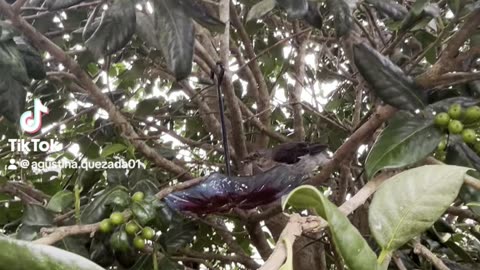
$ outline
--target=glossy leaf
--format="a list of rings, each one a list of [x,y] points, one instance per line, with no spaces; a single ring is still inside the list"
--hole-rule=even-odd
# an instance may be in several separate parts
[[[381,13],[393,19],[393,20],[400,21],[404,19],[408,13],[408,11],[404,6],[397,3],[397,2],[389,0],[368,0],[367,2],[371,4]]]
[[[456,15],[460,12],[461,6],[462,5],[461,2],[463,0],[447,0],[447,4],[451,11]]]
[[[27,75],[27,71],[21,54],[18,50],[14,41],[9,39],[0,43],[0,73],[2,76],[0,79],[0,114],[13,123],[18,123],[21,114],[23,113],[25,105],[26,91],[24,87],[30,81]],[[5,38],[12,36],[5,34]],[[9,30],[8,33],[12,33]],[[2,31],[2,36],[4,35]]]
[[[441,14],[440,13],[437,4],[429,4],[430,0],[416,0],[409,12],[402,22],[400,29],[401,31],[405,31],[423,20],[427,23],[431,20],[431,17],[435,17]]]
[[[307,0],[276,0],[277,5],[282,8],[287,12],[288,17],[289,17],[293,19],[299,19],[303,17],[307,13],[308,9],[308,5]]]
[[[7,119],[12,123],[18,123],[20,119],[20,115],[24,112],[26,95],[27,93],[25,89],[20,83],[15,80],[11,79],[0,79],[0,115],[5,117]]]
[[[89,253],[86,247],[85,246],[85,239],[80,238],[72,236],[68,237],[66,237],[59,242],[57,247],[70,252],[81,256],[85,258],[89,258]]]
[[[357,229],[353,226],[345,215],[319,191],[314,186],[300,186],[291,192],[282,204],[283,208],[289,205],[297,209],[315,209],[316,213],[326,220],[328,223],[331,234],[336,247],[349,269],[362,270],[372,270],[377,269],[376,256],[373,251]]]
[[[107,182],[111,185],[120,185],[127,186],[128,184],[128,180],[125,169],[111,169],[107,171]]]
[[[385,128],[377,139],[370,152],[365,163],[365,169],[368,177],[371,178],[379,171],[383,169],[392,169],[405,167],[416,163],[424,159],[432,153],[433,153],[442,139],[442,133],[438,128],[434,126],[432,119],[423,119],[417,116],[406,118],[395,119]]]
[[[122,152],[127,149],[127,148],[128,147],[123,144],[110,144],[112,145],[108,145],[102,149],[101,153],[101,157],[108,157]]]
[[[309,24],[314,27],[318,29],[322,29],[323,25],[323,19],[319,10],[319,6],[317,2],[313,1],[308,1],[308,11],[306,15],[305,15],[303,19]]]
[[[101,16],[100,22],[97,25],[93,23],[87,26],[84,31],[85,44],[89,50],[98,57],[111,54],[123,48],[128,43],[135,32],[136,18],[136,13],[135,2],[130,0],[116,0]],[[93,22],[96,20],[92,19],[90,20]]]
[[[187,14],[198,23],[208,29],[217,32],[222,33],[225,29],[225,24],[217,18],[211,15],[207,9],[205,8],[204,3],[200,0],[178,0],[178,2],[182,7],[186,14]]]
[[[450,98],[439,101],[429,105],[426,108],[426,110],[432,113],[435,112],[447,112],[450,106],[454,104],[459,104],[464,108],[477,105],[480,104],[480,100],[468,97],[452,97],[454,98]]]
[[[445,165],[431,165],[416,168],[403,172],[386,181],[375,194],[369,209],[369,223],[371,232],[382,249],[382,254],[388,254],[394,251],[433,225],[434,222],[439,219],[457,196],[464,180],[464,177],[469,168]]]
[[[469,167],[478,171],[480,171],[480,158],[469,146],[464,143],[460,137],[455,137],[449,140],[449,144],[447,150],[446,163],[460,166]]]
[[[276,4],[276,0],[262,0],[254,5],[249,11],[247,14],[246,21],[249,22],[249,21],[258,19],[262,17],[268,13],[275,8]]]
[[[29,226],[47,227],[52,226],[53,222],[53,214],[41,205],[30,204],[25,207],[25,209],[24,214],[22,218],[22,223]]]
[[[325,0],[330,13],[334,18],[334,23],[337,37],[341,37],[349,33],[351,29],[353,24],[353,20],[350,8],[348,4],[345,0]]]
[[[141,180],[137,182],[136,182],[132,185],[131,190],[134,192],[140,191],[144,193],[148,196],[149,195],[153,195],[159,192],[159,189],[154,182],[146,179],[145,180]]]
[[[412,78],[408,76],[396,65],[392,61],[364,43],[354,44],[354,56],[355,64],[364,78],[371,86],[376,95],[384,102],[400,109],[414,111],[425,107],[425,95],[414,82]]]
[[[73,206],[75,198],[73,192],[67,190],[64,190],[57,192],[50,200],[47,205],[47,209],[54,212],[60,213],[69,208]]]
[[[136,32],[137,36],[143,40],[148,46],[153,47],[157,49],[161,49],[161,46],[159,34],[156,29],[155,24],[154,18],[152,14],[148,14],[137,10],[136,15]],[[123,76],[126,80],[125,75],[131,73],[127,71]]]
[[[52,246],[35,244],[30,242],[22,241],[0,236],[0,248],[2,251],[0,254],[0,269],[22,270],[25,269],[46,270],[59,269],[84,270],[103,270],[103,268],[88,260],[78,255]]]
[[[169,251],[177,251],[182,248],[183,248],[192,242],[194,238],[196,231],[196,224],[183,221],[182,223],[178,223],[170,227],[166,232],[162,232],[162,234],[159,239],[160,243]]]
[[[26,43],[24,39],[20,37],[15,37],[14,40],[17,45],[17,48],[22,56],[26,69],[28,76],[33,79],[41,80],[46,78],[46,72],[42,57],[38,51],[30,45]]]
[[[80,3],[84,1],[85,0],[47,0],[45,3],[47,8],[50,10],[55,10],[67,8]]]
[[[461,138],[457,137],[453,137],[450,141],[447,150],[447,154],[445,162],[448,164],[467,167],[480,171],[480,157],[467,145],[463,142]],[[469,186],[465,185],[461,190],[459,196],[463,202],[468,203],[480,201],[480,193],[475,189]],[[476,205],[471,204],[467,206],[473,211],[478,214],[480,214],[480,207]]]
[[[130,250],[131,248],[129,242],[129,240],[128,235],[124,229],[119,229],[113,233],[110,238],[110,244],[115,251],[122,252],[126,252]]]
[[[155,17],[154,22],[155,28],[153,32],[159,37],[160,48],[166,60],[168,66],[178,80],[186,78],[190,74],[192,67],[194,39],[194,32],[193,23],[190,17],[185,12],[181,6],[174,0],[155,0],[154,2],[155,12]]]
[[[156,217],[156,210],[154,205],[150,202],[146,201],[141,201],[143,202],[134,202],[130,207],[131,210],[136,219],[140,224],[141,225],[145,225]]]
[[[110,213],[107,211],[109,206],[115,202],[117,203],[121,200],[122,202],[129,198],[128,192],[126,188],[121,186],[117,186],[112,189],[106,190],[102,194],[97,197],[85,207],[81,213],[81,220],[83,224],[89,224],[93,223],[98,222],[107,217]]]

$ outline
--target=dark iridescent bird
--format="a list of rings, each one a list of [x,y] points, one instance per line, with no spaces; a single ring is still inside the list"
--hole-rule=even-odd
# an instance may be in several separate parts
[[[242,177],[228,177],[219,173],[214,173],[206,177],[204,181],[197,185],[184,190],[172,193],[165,198],[166,204],[171,208],[187,214],[203,214],[225,212],[233,208],[250,209],[271,203],[275,201],[307,180],[318,167],[323,165],[330,160],[326,145],[299,142],[282,144],[270,149],[257,152],[249,158],[262,160],[270,164],[262,166],[262,172],[252,176]]]

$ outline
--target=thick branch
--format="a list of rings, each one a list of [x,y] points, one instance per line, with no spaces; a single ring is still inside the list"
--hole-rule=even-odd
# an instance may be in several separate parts
[[[305,131],[304,127],[303,118],[301,98],[303,88],[304,80],[306,74],[305,69],[305,59],[307,51],[307,47],[308,39],[302,38],[300,36],[300,42],[297,56],[295,60],[294,70],[295,70],[296,81],[294,87],[290,93],[290,102],[292,106],[293,110],[293,116],[294,136],[297,141],[305,141]]]
[[[343,145],[339,147],[333,156],[331,161],[327,165],[323,167],[320,173],[311,179],[310,178],[309,183],[314,185],[318,185],[328,179],[328,178],[342,162],[344,160],[356,152],[359,146],[375,132],[379,127],[397,111],[392,106],[384,106],[377,109],[376,113],[374,113],[370,119],[366,122],[351,135]]]
[[[67,226],[54,228],[54,230],[51,234],[36,240],[32,242],[39,244],[51,245],[63,239],[68,236],[76,235],[85,234],[91,233],[97,231],[100,223],[95,223],[95,224]]]
[[[464,24],[460,28],[452,37],[449,41],[445,50],[443,50],[442,54],[438,61],[428,70],[424,73],[419,76],[418,81],[421,85],[427,85],[436,81],[439,76],[447,72],[455,71],[458,66],[451,63],[454,63],[459,54],[459,49],[464,45],[468,38],[472,36],[475,32],[480,24],[480,8],[476,8],[465,20]]]
[[[257,83],[258,87],[258,95],[257,100],[259,111],[266,111],[260,116],[260,120],[264,126],[268,129],[270,128],[270,119],[271,115],[270,108],[270,98],[268,88],[265,79],[257,61],[255,53],[252,42],[237,13],[232,3],[230,12],[232,21],[232,23],[238,31],[239,35],[242,40],[248,58],[250,58],[249,67],[253,74]],[[268,143],[268,136],[263,135],[258,137],[257,142],[257,146],[261,148],[267,147]]]
[[[245,158],[248,154],[246,143],[246,138],[243,124],[242,115],[234,90],[232,80],[232,75],[229,69],[230,51],[230,0],[220,0],[219,11],[220,19],[225,22],[226,28],[221,38],[220,47],[220,53],[221,61],[225,70],[223,85],[223,89],[230,114],[230,118],[234,132],[232,132],[233,141],[232,143],[239,159]]]

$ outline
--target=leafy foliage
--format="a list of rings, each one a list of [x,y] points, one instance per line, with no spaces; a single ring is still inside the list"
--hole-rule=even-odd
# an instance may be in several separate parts
[[[0,256],[1,258],[0,267],[5,268],[18,270],[23,269],[37,269],[41,270],[54,269],[74,269],[79,270],[83,269],[102,270],[103,268],[80,256],[55,247],[33,244],[29,242],[14,240],[2,237],[0,239],[0,245],[4,251]],[[22,259],[19,259],[18,255],[22,255]]]
[[[374,176],[379,170],[388,169],[400,168],[414,164],[424,159],[435,151],[442,138],[441,132],[433,124],[433,120],[428,118],[424,119],[417,116],[408,116],[406,117],[396,117],[383,131],[373,146],[365,162],[366,172],[369,177]]]
[[[387,58],[383,56],[366,44],[363,43],[354,45],[354,53],[355,63],[363,77],[372,87],[378,97],[388,104],[401,109],[414,111],[425,107],[424,95],[415,84],[412,78],[408,77],[402,70]]]
[[[376,192],[369,211],[369,219],[370,229],[377,242],[381,246],[382,252],[390,253],[399,248],[411,239],[432,226],[435,221],[441,216],[457,196],[463,181],[466,172],[470,168],[450,166],[425,166],[409,170],[399,174],[388,181]]]
[[[303,209],[314,207],[317,214],[326,220],[329,224],[329,228],[332,234],[334,242],[339,252],[342,256],[347,266],[352,269],[367,270],[377,269],[376,255],[359,232],[339,210],[320,192],[315,187],[307,186],[303,186],[293,190],[285,200],[283,206],[290,205],[296,208]]]

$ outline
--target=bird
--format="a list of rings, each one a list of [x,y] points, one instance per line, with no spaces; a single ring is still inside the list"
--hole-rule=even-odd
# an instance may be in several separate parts
[[[300,185],[311,176],[318,167],[326,164],[330,159],[327,145],[299,142],[281,144],[273,148],[255,152],[249,159],[258,159],[269,160],[269,167],[251,176],[227,176],[216,172],[209,175],[199,184],[181,191],[173,192],[164,198],[165,203],[172,209],[190,215],[197,215],[226,212],[234,208],[244,209],[245,210],[272,203]]]

